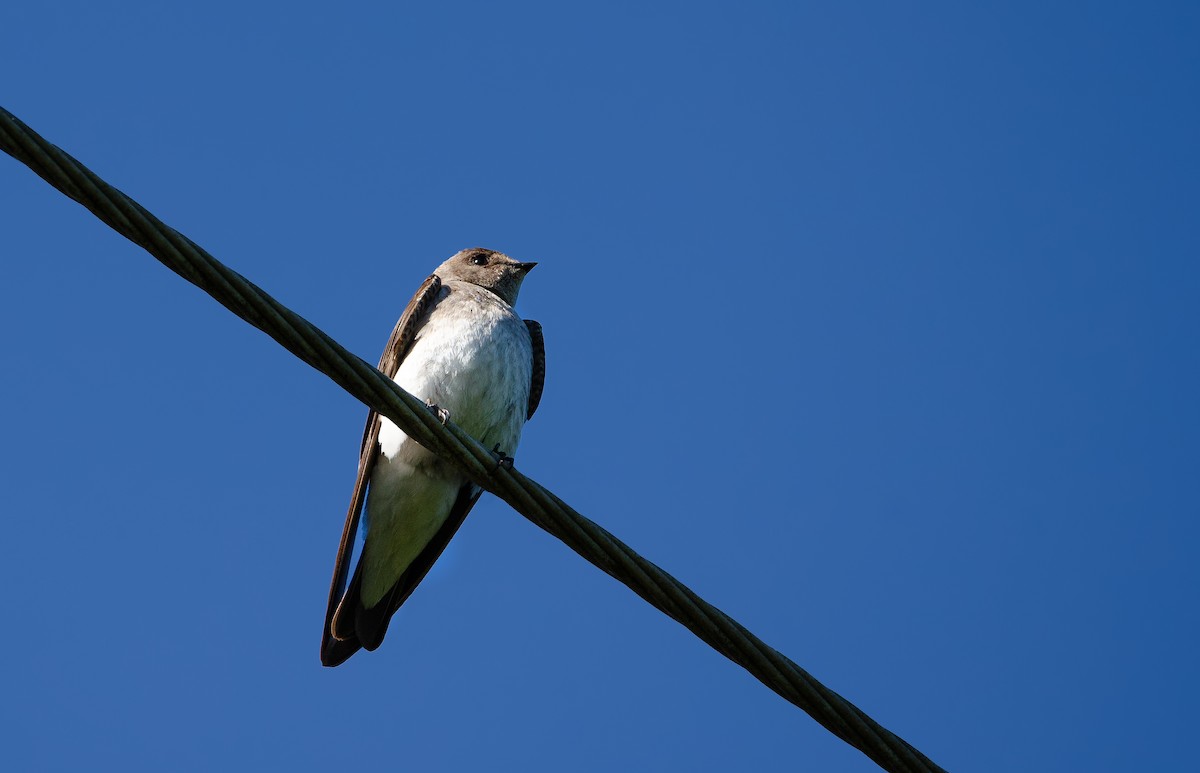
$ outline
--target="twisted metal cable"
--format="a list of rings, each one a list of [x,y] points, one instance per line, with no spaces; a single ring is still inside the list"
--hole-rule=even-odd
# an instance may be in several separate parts
[[[393,421],[414,439],[457,465],[472,481],[503,499],[521,514],[682,625],[838,736],[888,771],[919,773],[942,771],[936,764],[672,577],[519,471],[497,466],[491,453],[450,421],[443,425],[426,405],[312,325],[104,181],[59,148],[49,143],[7,111],[0,107],[0,148],[27,166],[58,190],[84,206],[109,226],[144,249],[177,274],[203,290],[236,315],[262,331],[359,400]]]

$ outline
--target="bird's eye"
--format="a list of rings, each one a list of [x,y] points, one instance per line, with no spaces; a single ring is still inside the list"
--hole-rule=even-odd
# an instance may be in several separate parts
[[[470,259],[471,263],[477,266],[482,266],[488,264],[488,259],[487,255],[483,254],[476,254]]]

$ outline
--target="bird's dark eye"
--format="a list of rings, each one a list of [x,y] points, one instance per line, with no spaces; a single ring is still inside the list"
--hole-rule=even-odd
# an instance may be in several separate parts
[[[488,259],[487,255],[483,254],[475,254],[470,260],[471,263],[477,266],[482,266],[488,264]]]

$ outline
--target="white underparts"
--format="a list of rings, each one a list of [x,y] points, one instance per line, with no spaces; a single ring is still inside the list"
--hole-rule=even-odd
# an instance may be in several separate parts
[[[496,296],[467,284],[452,282],[449,295],[437,304],[396,373],[395,382],[413,395],[449,411],[450,419],[489,449],[498,444],[501,451],[514,456],[526,416],[532,368],[532,348],[526,324]],[[446,519],[465,479],[458,472],[411,439],[389,420],[383,418],[379,436],[381,454],[371,478],[366,508],[366,544],[363,557],[362,603],[369,608],[378,602],[412,561],[421,553]]]

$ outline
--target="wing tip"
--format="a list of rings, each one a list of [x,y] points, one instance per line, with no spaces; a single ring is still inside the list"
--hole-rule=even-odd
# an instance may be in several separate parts
[[[320,656],[322,665],[326,667],[335,667],[342,664],[360,649],[361,645],[357,638],[338,640],[328,633],[323,641]]]
[[[361,561],[360,561],[342,597],[330,614],[323,636],[321,650],[321,661],[324,666],[334,667],[344,662],[364,646],[358,630],[358,611],[361,606],[360,598],[361,578]]]

